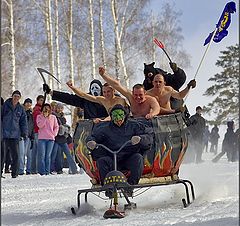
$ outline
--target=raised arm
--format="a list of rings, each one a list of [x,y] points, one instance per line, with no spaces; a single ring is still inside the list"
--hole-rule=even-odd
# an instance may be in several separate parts
[[[124,96],[129,100],[129,102],[131,102],[130,99],[131,101],[132,96],[132,92],[121,85],[120,82],[110,77],[106,72],[106,71],[104,67],[99,67],[99,73],[102,78],[110,85]]]
[[[173,89],[172,94],[171,92],[171,96],[177,99],[182,99],[186,96],[189,91],[191,87],[194,88],[196,87],[196,80],[194,80],[196,79],[192,80],[188,83],[186,88],[183,90],[179,92],[177,92],[177,91]]]
[[[102,104],[101,99],[101,97],[92,96],[92,95],[82,92],[82,91],[74,86],[73,85],[71,81],[69,81],[66,83],[70,89],[72,89],[73,92],[79,96],[83,98],[92,102],[96,102],[97,103]]]

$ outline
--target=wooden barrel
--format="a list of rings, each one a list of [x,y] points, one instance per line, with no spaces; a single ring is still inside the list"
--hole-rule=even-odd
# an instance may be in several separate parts
[[[154,135],[154,142],[151,150],[147,152],[144,158],[144,166],[143,177],[154,177],[171,176],[177,173],[181,164],[183,160],[184,155],[187,149],[188,142],[187,135],[187,127],[182,117],[181,113],[175,113],[177,114],[166,115],[155,117],[151,120],[141,119],[137,119],[141,122],[153,127]],[[85,140],[91,133],[92,129],[94,125],[91,120],[83,120],[78,123],[73,137],[75,148],[75,154],[78,161],[82,166],[90,177],[99,183],[99,174],[96,166],[96,162],[92,160],[89,149],[87,149]]]

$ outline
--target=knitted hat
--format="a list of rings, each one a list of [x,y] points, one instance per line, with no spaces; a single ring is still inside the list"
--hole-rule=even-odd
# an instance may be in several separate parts
[[[31,103],[32,105],[32,100],[30,98],[26,98],[28,99],[25,99],[23,104],[25,105],[27,103]]]
[[[21,96],[21,94],[19,90],[15,90],[12,94],[12,96],[16,94],[20,96]]]

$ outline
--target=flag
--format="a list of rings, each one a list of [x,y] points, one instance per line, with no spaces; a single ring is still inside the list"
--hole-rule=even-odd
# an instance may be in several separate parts
[[[217,24],[216,25],[217,30],[215,35],[213,39],[213,41],[217,43],[221,41],[224,37],[228,35],[228,33],[227,28],[229,27],[231,20],[231,13],[237,12],[236,11],[236,7],[235,2],[230,2],[228,3],[227,3]],[[206,39],[204,45],[204,46],[209,43],[211,39],[214,32],[214,31],[209,34],[209,35]]]

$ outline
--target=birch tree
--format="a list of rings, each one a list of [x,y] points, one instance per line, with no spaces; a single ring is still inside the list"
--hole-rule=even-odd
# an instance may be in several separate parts
[[[95,79],[95,74],[96,76],[95,69],[95,61],[94,44],[94,32],[93,15],[93,3],[92,1],[94,0],[89,0],[89,16],[90,32],[90,45],[91,61],[91,69],[92,79]]]
[[[154,25],[155,23],[155,18],[152,10],[151,12],[151,18],[152,32],[152,40],[154,40],[155,36],[155,29]],[[152,52],[151,50],[152,54],[152,61],[155,62],[156,60],[156,45],[155,47],[154,42],[152,42]]]
[[[73,85],[74,83],[74,72],[73,67],[74,69],[73,51],[73,45],[72,41],[73,37],[73,27],[72,10],[72,0],[69,0],[68,3],[69,10],[68,11],[68,43],[69,59],[70,70],[70,74],[69,77],[71,81],[72,79]]]
[[[99,22],[100,38],[100,44],[102,63],[105,68],[106,68],[107,65],[106,64],[105,46],[104,41],[104,37],[103,22],[103,1],[101,0],[99,0]]]
[[[13,4],[12,0],[4,0],[4,2],[7,6],[9,12],[8,21],[8,34],[7,36],[9,40],[10,41],[5,43],[11,44],[10,45],[9,56],[10,64],[10,68],[11,80],[10,84],[11,88],[9,94],[11,94],[16,88],[16,65],[15,46],[15,38],[14,21]]]
[[[55,37],[56,53],[56,75],[59,81],[61,81],[61,72],[60,61],[60,57],[59,40],[59,22],[58,9],[59,11],[58,4],[58,0],[55,0],[55,30]],[[56,83],[58,84],[58,89],[61,90],[61,85],[60,83]]]
[[[118,51],[119,51],[119,56],[122,68],[124,81],[126,82],[127,89],[128,87],[129,89],[129,78],[127,74],[125,63],[124,61],[122,48],[121,43],[119,30],[118,23],[117,12],[117,8],[116,4],[117,4],[115,0],[111,0],[111,7],[113,19],[114,27],[115,38]]]
[[[50,71],[53,74],[55,74],[54,61],[54,56],[53,39],[52,24],[51,7],[51,0],[45,0],[46,13],[44,14],[45,18],[46,29],[47,33],[47,40],[48,56]],[[53,88],[53,82],[52,77],[49,76],[49,85],[52,90]]]

